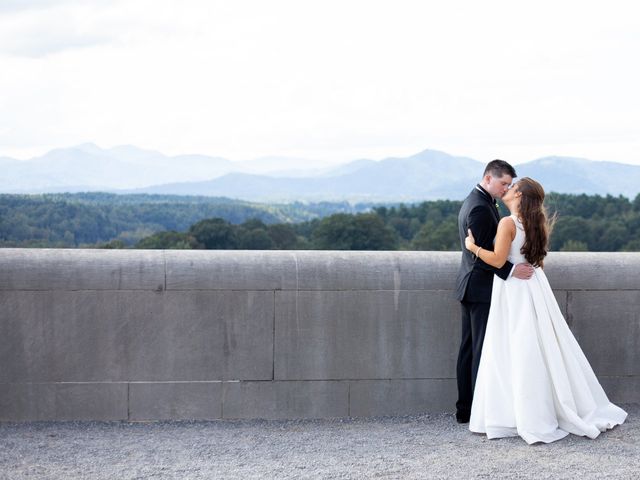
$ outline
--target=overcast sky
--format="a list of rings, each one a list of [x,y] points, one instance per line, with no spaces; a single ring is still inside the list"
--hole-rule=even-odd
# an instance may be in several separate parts
[[[474,1],[272,0],[120,0],[1,0],[0,5],[0,156],[27,158],[54,149],[92,141],[105,148],[128,143],[168,154],[199,153],[241,160],[274,154],[329,162],[408,155],[429,148],[484,161],[499,157],[517,163],[548,155],[563,155],[640,164],[640,9],[634,1],[599,0]]]

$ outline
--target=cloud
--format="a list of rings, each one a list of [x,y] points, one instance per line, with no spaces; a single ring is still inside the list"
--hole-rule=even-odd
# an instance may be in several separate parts
[[[112,36],[96,27],[107,3],[101,0],[83,4],[77,0],[30,0],[26,1],[10,0],[0,2],[0,53],[21,57],[39,58],[72,49],[82,48],[112,42]]]
[[[0,14],[5,13],[16,13],[20,12],[47,9],[58,7],[71,4],[79,4],[83,3],[82,0],[3,0],[0,3]],[[93,4],[106,3],[106,0],[98,0],[98,2],[93,0]]]
[[[46,35],[41,35],[37,37],[25,38],[4,43],[1,50],[7,53],[19,56],[38,58],[57,53],[67,50],[93,46],[105,43],[109,43],[111,39],[105,37],[95,36],[74,32],[47,32]]]
[[[406,154],[428,147],[473,156],[503,149],[527,160],[539,154],[563,154],[593,158],[637,159],[640,63],[631,61],[640,44],[640,16],[616,1],[604,9],[591,2],[544,0],[526,8],[507,0],[441,2],[364,0],[310,2],[245,0],[234,2],[223,0],[60,0],[0,1],[0,70],[9,74],[0,76],[0,151],[57,146],[93,141],[106,145],[130,143],[175,154],[192,151],[238,159],[272,154],[310,158],[377,157]]]

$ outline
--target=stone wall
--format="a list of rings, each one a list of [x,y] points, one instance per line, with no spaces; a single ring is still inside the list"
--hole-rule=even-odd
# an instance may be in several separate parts
[[[451,296],[460,252],[187,251],[0,249],[0,420],[132,420],[246,418],[306,418],[381,415],[453,411],[456,396],[455,365],[460,332],[458,304]],[[551,253],[545,269],[564,315],[613,402],[640,402],[640,253]]]

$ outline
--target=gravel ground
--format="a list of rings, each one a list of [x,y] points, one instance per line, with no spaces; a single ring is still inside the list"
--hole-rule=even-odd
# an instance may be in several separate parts
[[[38,478],[135,479],[191,478],[195,479],[310,478],[406,478],[502,478],[571,479],[612,478],[631,479],[640,477],[640,404],[622,405],[630,413],[627,422],[593,440],[571,435],[555,443],[529,446],[519,438],[488,440],[484,436],[471,433],[447,414],[355,419],[284,421],[239,421],[126,423],[122,422],[54,422],[0,423],[0,479]]]

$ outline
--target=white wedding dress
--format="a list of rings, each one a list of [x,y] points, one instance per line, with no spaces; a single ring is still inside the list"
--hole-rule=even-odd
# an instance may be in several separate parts
[[[568,433],[595,438],[602,432],[624,422],[628,413],[609,401],[585,356],[566,323],[542,268],[536,268],[531,280],[522,280],[512,277],[505,281],[495,275],[493,285],[491,306],[474,393],[469,428],[472,432],[485,433],[489,439],[520,435],[527,443],[552,442],[565,437]],[[524,241],[524,230],[518,218],[512,215],[516,228],[516,235],[512,243],[508,259],[513,265],[526,261],[520,251]]]

